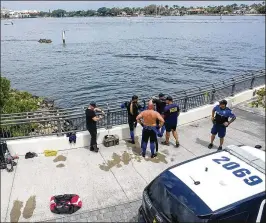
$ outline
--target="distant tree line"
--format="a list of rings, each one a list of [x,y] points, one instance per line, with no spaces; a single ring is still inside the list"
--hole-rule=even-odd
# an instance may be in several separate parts
[[[102,16],[125,16],[144,15],[149,16],[156,15],[167,16],[185,14],[188,10],[195,9],[202,9],[205,13],[210,14],[222,14],[226,12],[230,14],[237,10],[242,11],[243,14],[249,10],[254,9],[257,13],[262,14],[266,14],[265,6],[264,2],[258,4],[254,3],[251,5],[241,4],[239,5],[235,3],[230,5],[211,6],[203,7],[187,7],[176,5],[170,6],[166,5],[162,6],[154,5],[149,5],[142,8],[138,7],[129,8],[131,7],[120,8],[114,7],[112,8],[102,7],[97,10],[86,10],[70,11],[68,12],[62,9],[53,10],[52,12],[40,12],[38,16],[43,17],[79,17]]]

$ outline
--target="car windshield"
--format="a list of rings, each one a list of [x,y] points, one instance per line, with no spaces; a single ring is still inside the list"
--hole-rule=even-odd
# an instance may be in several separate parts
[[[193,211],[188,208],[185,204],[188,202],[185,196],[178,196],[178,200],[172,193],[171,194],[164,184],[168,182],[163,182],[161,178],[159,177],[149,186],[151,187],[147,188],[148,195],[152,203],[152,204],[157,210],[162,217],[164,217],[163,216],[167,218],[169,222],[176,222],[174,223],[183,222],[207,222],[207,219],[201,219],[196,216]]]

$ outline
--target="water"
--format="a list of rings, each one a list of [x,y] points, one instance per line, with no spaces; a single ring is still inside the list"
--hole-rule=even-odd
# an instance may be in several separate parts
[[[134,94],[145,95],[149,96],[161,92],[174,92],[196,86],[200,86],[220,80],[224,80],[247,71],[265,68],[265,18],[261,16],[244,16],[224,17],[221,21],[219,16],[215,17],[195,16],[147,18],[140,17],[130,18],[47,18],[13,20],[14,25],[3,25],[8,21],[1,21],[1,74],[11,80],[13,88],[28,91],[36,95],[48,97],[55,99],[57,105],[63,107],[82,106],[87,104],[92,100],[99,102],[128,99]],[[41,38],[53,39],[51,44],[41,44],[37,42]],[[66,46],[62,45],[61,34],[62,30],[66,30]]]

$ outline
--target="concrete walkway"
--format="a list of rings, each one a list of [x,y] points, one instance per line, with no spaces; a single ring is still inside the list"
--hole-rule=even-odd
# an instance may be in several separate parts
[[[211,124],[210,118],[206,118],[178,128],[181,146],[175,149],[173,141],[170,146],[160,146],[158,158],[150,159],[148,153],[145,159],[138,155],[140,151],[139,138],[137,144],[133,146],[122,140],[118,146],[106,148],[100,144],[100,153],[89,152],[88,148],[80,148],[59,152],[60,157],[45,157],[41,154],[37,157],[30,159],[20,158],[14,172],[9,173],[5,170],[1,170],[1,222],[27,222],[39,221],[64,222],[73,221],[79,222],[112,221],[131,222],[136,220],[137,210],[141,203],[141,197],[143,189],[151,180],[168,167],[188,159],[214,151],[217,147],[219,140],[215,141],[216,148],[210,150],[206,147],[209,143]],[[227,135],[224,146],[232,144],[238,145],[243,144],[251,146],[261,145],[265,151],[265,114],[257,109],[251,109],[244,102],[233,109],[238,118],[227,130]],[[76,193],[82,198],[83,206],[79,211],[72,215],[64,216],[53,214],[49,208],[49,201],[51,196],[67,193]]]

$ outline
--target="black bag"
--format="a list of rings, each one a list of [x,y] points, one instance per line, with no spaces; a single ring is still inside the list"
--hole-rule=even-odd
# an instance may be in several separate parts
[[[1,164],[3,162],[5,162],[5,153],[9,151],[8,150],[7,145],[5,141],[0,141],[0,160]]]
[[[0,167],[1,169],[5,169],[9,172],[12,172],[13,170],[13,166],[17,165],[16,164],[13,160],[13,158],[10,154],[7,146],[6,141],[0,141]],[[5,154],[7,154],[7,158],[6,156]]]

